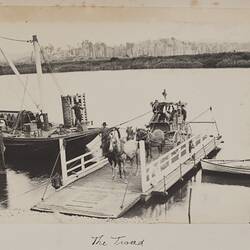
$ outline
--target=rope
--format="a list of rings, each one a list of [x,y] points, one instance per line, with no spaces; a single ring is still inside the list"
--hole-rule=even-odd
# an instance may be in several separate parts
[[[129,182],[127,179],[127,183],[125,189],[125,190],[122,201],[120,208],[123,209],[126,195],[127,193]]]
[[[43,201],[48,188],[49,184],[51,181],[51,179],[55,169],[57,163],[62,149],[63,148],[63,144],[62,144],[57,155],[56,159],[54,164],[49,178],[47,183],[43,194],[41,200]]]
[[[200,117],[201,116],[205,114],[206,112],[211,111],[211,107],[208,108],[202,112],[190,121],[186,124],[189,124],[191,123]]]
[[[32,41],[33,40],[29,40],[17,39],[3,36],[0,36],[1,39],[13,41],[20,42],[31,43]]]
[[[54,77],[54,73],[52,67],[50,63],[46,58],[43,50],[40,44],[39,45],[39,41],[38,44],[40,48],[41,54],[44,61],[48,66],[49,70],[49,73],[51,73],[52,78],[56,85],[60,94],[63,94],[64,92],[57,80],[55,76]]]
[[[121,123],[114,126],[114,127],[118,127],[130,122],[138,119],[150,113],[152,113],[151,109],[150,111],[144,113],[133,118]]]
[[[17,77],[20,83],[22,84],[23,88],[25,88],[25,83],[23,81],[19,72],[14,64],[8,57],[4,52],[2,49],[3,48],[0,48],[0,52],[1,52],[4,58],[7,62]],[[33,98],[31,94],[27,89],[27,93],[31,99],[31,100],[37,109],[39,110],[39,106],[36,102],[34,98]]]
[[[25,97],[26,92],[28,83],[28,75],[26,78],[24,90],[22,102],[20,108],[21,111],[23,108]],[[13,131],[12,133],[14,134],[17,128],[19,122],[21,118],[21,114],[19,114],[17,118],[13,127]]]
[[[118,127],[130,122],[140,118],[152,112],[153,111],[149,111],[147,112],[146,112],[140,115],[126,121],[121,123],[114,126],[111,127],[113,128]],[[80,138],[91,134],[91,133],[90,131],[87,135],[86,133],[83,135],[77,136],[73,138],[66,140],[68,141],[72,141]]]

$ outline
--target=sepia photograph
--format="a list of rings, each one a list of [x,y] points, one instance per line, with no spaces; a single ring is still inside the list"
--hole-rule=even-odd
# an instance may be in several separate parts
[[[223,1],[223,6],[217,1],[182,1],[183,5],[169,1],[168,7],[164,1],[146,1],[137,5],[127,1],[117,3],[94,1],[95,8],[89,0],[79,6],[0,6],[0,223],[57,224],[106,224],[129,223],[202,224],[250,224],[250,49],[250,3],[237,7],[234,1]],[[92,240],[93,246],[104,243],[104,235],[98,235]],[[127,243],[138,246],[143,245],[143,240],[134,240]],[[124,239],[114,238],[111,243],[120,243]]]

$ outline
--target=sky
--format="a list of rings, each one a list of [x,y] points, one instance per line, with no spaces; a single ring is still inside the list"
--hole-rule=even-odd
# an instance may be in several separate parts
[[[1,7],[0,10],[0,22],[0,36],[5,36],[20,39],[31,39],[33,34],[37,34],[41,45],[46,45],[51,44],[55,46],[65,47],[68,45],[75,45],[85,39],[95,42],[104,42],[109,45],[116,45],[127,42],[137,42],[149,39],[156,39],[174,37],[181,40],[190,41],[213,42],[250,42],[250,31],[249,27],[250,19],[250,9],[221,9],[167,8],[133,8],[129,9],[125,8],[63,8],[58,11],[44,8],[18,9],[14,15],[13,12],[8,13],[8,8],[4,13]],[[0,46],[10,55],[27,53],[32,47],[28,44],[7,41],[0,39]],[[8,14],[12,13],[12,17]]]

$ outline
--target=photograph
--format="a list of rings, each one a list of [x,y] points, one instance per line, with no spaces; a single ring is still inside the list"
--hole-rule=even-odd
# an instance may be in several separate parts
[[[238,5],[232,1],[220,1],[192,1],[176,2],[146,1],[137,5],[131,1],[107,1],[86,1],[80,5],[52,5],[0,6],[0,224],[116,224],[120,223],[181,224],[250,224],[250,54],[250,4]],[[93,240],[94,244],[103,244],[105,236],[99,234]],[[141,246],[144,240],[132,240],[127,244]],[[111,242],[119,242],[124,240],[115,238]]]

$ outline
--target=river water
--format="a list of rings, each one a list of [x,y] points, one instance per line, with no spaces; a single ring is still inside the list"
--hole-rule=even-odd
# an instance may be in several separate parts
[[[187,103],[188,121],[209,107],[213,106],[213,112],[206,114],[198,120],[206,121],[213,118],[217,120],[219,131],[225,142],[217,157],[223,159],[242,159],[250,158],[250,117],[249,113],[250,103],[250,69],[157,69],[155,70],[138,70],[60,73],[52,75],[45,74],[43,88],[45,107],[49,114],[49,120],[56,122],[62,122],[60,95],[65,94],[86,93],[88,114],[88,119],[94,121],[95,126],[100,126],[103,121],[107,122],[109,126],[121,123],[150,110],[150,102],[156,99],[161,99],[161,93],[164,88],[168,94],[167,99],[173,101],[181,100]],[[192,189],[192,223],[248,223],[250,219],[250,180],[244,177],[236,177],[202,173],[198,171],[196,175],[185,181],[173,190],[168,198],[162,197],[156,197],[146,203],[140,203],[124,216],[130,218],[136,217],[174,223],[188,223],[187,210],[190,186]],[[40,199],[48,179],[49,173],[41,170],[44,164],[53,164],[45,162],[16,162],[14,158],[7,166],[6,175],[0,175],[0,210],[28,209]],[[33,96],[35,100],[39,100],[38,90],[35,75],[22,75],[27,85],[28,92],[23,99],[24,90],[17,80],[15,76],[0,76],[1,89],[0,96],[0,109],[18,110],[22,107],[26,109],[34,109],[34,103],[29,99],[29,94]],[[129,124],[136,127],[144,126],[150,118],[150,114]],[[211,124],[206,126],[194,125],[193,130],[210,132],[216,129]]]

